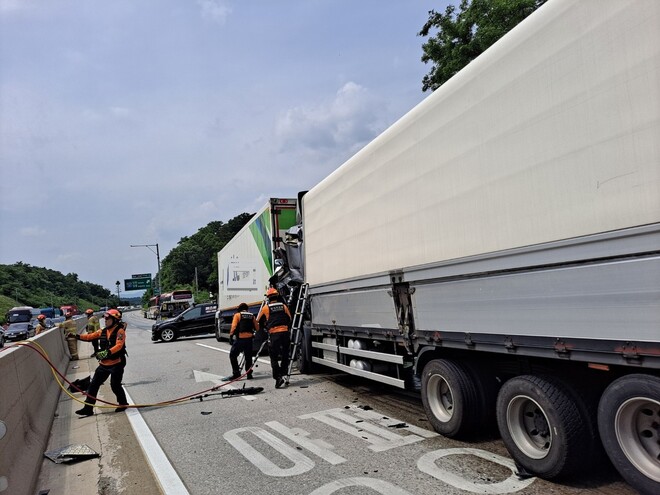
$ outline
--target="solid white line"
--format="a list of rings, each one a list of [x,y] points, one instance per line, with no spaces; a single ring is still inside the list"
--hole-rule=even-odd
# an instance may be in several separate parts
[[[223,352],[229,354],[230,351],[205,344],[199,343],[194,344],[200,346],[213,350]],[[265,358],[259,358],[256,360],[266,364],[270,364],[270,360],[266,360]]]
[[[164,452],[153,435],[137,408],[127,408],[126,413],[130,423],[143,450],[154,474],[163,492],[168,495],[190,495],[188,491]],[[134,402],[124,387],[129,404],[134,404]]]
[[[230,351],[205,344],[199,343],[194,344],[196,345],[210,349],[217,351],[223,352],[229,354]]]

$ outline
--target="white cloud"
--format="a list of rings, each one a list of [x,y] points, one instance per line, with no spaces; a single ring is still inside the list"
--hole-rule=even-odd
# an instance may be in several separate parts
[[[299,149],[333,150],[338,149],[342,150],[360,148],[385,127],[382,118],[384,107],[383,102],[374,96],[365,88],[353,82],[348,82],[339,89],[332,101],[312,107],[296,107],[289,110],[280,118],[276,125],[276,131],[282,150]]]
[[[110,112],[113,116],[121,118],[122,117],[127,117],[131,116],[132,112],[131,109],[124,107],[110,107]]]
[[[0,225],[18,234],[0,240],[0,262],[23,262],[79,274],[81,279],[102,283],[114,291],[114,281],[132,273],[154,272],[155,256],[143,249],[129,249],[130,244],[159,243],[161,260],[182,236],[190,236],[213,219],[226,221],[243,211],[254,212],[271,196],[294,197],[297,191],[311,188],[421,98],[418,85],[425,68],[419,64],[419,39],[414,36],[431,6],[420,8],[417,2],[390,2],[387,8],[373,10],[373,2],[347,2],[340,10],[331,2],[233,2],[229,0],[81,2],[77,0],[0,0],[0,45],[12,48],[0,51],[0,143]],[[71,212],[75,214],[74,224],[104,234],[85,237],[84,243],[71,247]],[[392,58],[410,63],[392,69]]]
[[[19,232],[21,236],[28,237],[40,237],[45,235],[46,234],[46,230],[42,228],[38,227],[22,227]]]
[[[27,0],[0,0],[0,13],[5,12],[11,12],[23,10],[31,9],[35,7],[35,2]]]
[[[198,0],[197,2],[201,9],[202,18],[219,24],[224,24],[227,18],[231,12],[231,8],[222,0]]]

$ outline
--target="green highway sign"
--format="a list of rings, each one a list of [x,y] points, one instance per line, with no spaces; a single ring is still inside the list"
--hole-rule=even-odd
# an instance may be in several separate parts
[[[151,289],[151,277],[143,277],[141,278],[124,279],[125,291],[140,290]]]
[[[148,273],[144,274],[133,274],[132,277],[134,279],[143,278],[147,278],[151,279],[151,273]]]

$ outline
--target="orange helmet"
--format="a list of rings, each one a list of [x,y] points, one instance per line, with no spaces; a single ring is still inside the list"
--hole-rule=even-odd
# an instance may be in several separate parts
[[[90,308],[89,310],[88,308],[85,312],[85,314],[90,315],[94,313],[94,311]]]
[[[104,313],[104,317],[111,317],[115,319],[116,321],[120,321],[122,317],[122,316],[121,312],[116,309],[111,309]]]
[[[46,316],[42,314],[41,314],[37,316],[37,319],[41,321],[46,319]]]
[[[279,295],[278,291],[274,288],[269,288],[266,293],[266,296],[270,298],[270,297]]]

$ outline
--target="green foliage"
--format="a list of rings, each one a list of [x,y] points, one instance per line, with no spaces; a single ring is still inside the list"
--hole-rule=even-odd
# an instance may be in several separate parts
[[[431,37],[422,45],[423,51],[422,62],[433,64],[430,71],[423,79],[422,91],[435,90],[459,71],[535,10],[548,0],[462,0],[457,14],[455,5],[448,5],[444,14],[430,10],[428,20],[418,34],[425,37],[430,35],[432,30],[437,30],[437,34]]]
[[[253,214],[243,213],[224,223],[220,221],[215,221],[200,229],[190,237],[182,237],[176,247],[171,250],[161,263],[161,276],[163,292],[167,292],[177,289],[192,289],[195,282],[195,269],[197,269],[197,283],[200,295],[196,295],[196,299],[199,303],[206,299],[200,294],[216,291],[218,281],[217,274],[217,254],[251,218]],[[143,297],[143,304],[145,304],[151,296],[151,292]]]
[[[0,265],[0,293],[4,296],[0,301],[0,319],[4,319],[5,312],[13,306],[22,305],[32,306],[36,308],[53,306],[58,307],[65,304],[76,304],[82,310],[88,307],[95,309],[107,305],[117,305],[117,298],[111,292],[99,285],[78,280],[78,274],[70,273],[66,275],[51,269],[30,266],[21,262],[10,265]],[[5,304],[9,305],[6,309]]]
[[[12,298],[4,295],[0,295],[0,324],[5,323],[5,314],[13,307],[20,305],[24,304],[16,304],[16,301]]]

